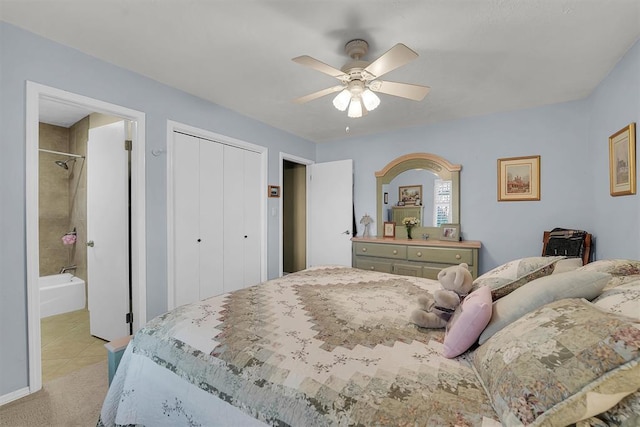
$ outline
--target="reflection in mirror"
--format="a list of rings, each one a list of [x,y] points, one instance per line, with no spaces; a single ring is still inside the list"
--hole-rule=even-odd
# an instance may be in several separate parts
[[[384,210],[385,220],[391,222],[401,225],[402,218],[409,216],[417,216],[420,220],[420,224],[426,226],[436,226],[434,219],[434,185],[438,177],[433,173],[423,169],[407,170],[396,177],[388,184],[382,184],[383,192],[389,193],[388,202]],[[400,197],[400,187],[414,187],[421,186],[421,197],[418,202],[418,206],[412,203],[406,203],[405,206],[399,206],[398,202],[403,201]]]
[[[401,225],[403,217],[412,216],[420,218],[421,222],[419,233],[437,235],[438,227],[444,223],[459,223],[460,214],[459,209],[459,173],[462,166],[453,164],[441,157],[428,153],[416,153],[402,156],[392,161],[380,171],[376,172],[377,190],[377,234],[382,236],[382,224],[386,221]],[[419,206],[415,206],[412,199],[403,206],[398,206],[398,202],[402,202],[400,195],[400,187],[417,187],[422,186],[422,195]],[[402,227],[397,230],[401,236],[403,232]]]

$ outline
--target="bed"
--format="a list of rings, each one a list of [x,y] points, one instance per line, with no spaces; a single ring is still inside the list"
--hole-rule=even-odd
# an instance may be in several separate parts
[[[193,426],[322,426],[329,425],[392,426],[448,426],[565,425],[584,419],[581,425],[626,425],[640,410],[640,320],[629,315],[640,308],[640,261],[618,260],[594,263],[554,275],[562,281],[580,284],[552,299],[545,295],[534,308],[505,321],[505,309],[494,319],[496,303],[509,297],[529,288],[558,288],[557,283],[547,283],[565,257],[534,257],[511,262],[475,279],[476,292],[489,295],[488,303],[468,295],[448,329],[421,329],[407,321],[419,295],[440,288],[437,281],[334,266],[312,268],[244,289],[180,307],[152,320],[135,335],[124,354],[104,402],[98,425]],[[470,346],[455,357],[442,356],[453,340],[467,342]],[[478,327],[469,316],[484,312],[484,327]],[[592,302],[578,295],[581,286],[587,289]],[[489,337],[478,335],[494,327]]]

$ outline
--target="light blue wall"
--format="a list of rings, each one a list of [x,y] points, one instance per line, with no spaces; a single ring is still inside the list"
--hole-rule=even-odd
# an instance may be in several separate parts
[[[589,164],[593,170],[592,191],[588,206],[593,213],[593,228],[598,231],[599,238],[597,252],[599,258],[623,258],[635,253],[635,259],[640,259],[640,195],[613,197],[609,196],[608,137],[612,134],[633,122],[636,122],[636,151],[640,146],[637,139],[640,134],[640,40],[617,65],[592,94],[589,100],[589,132],[588,137],[590,153]],[[640,190],[636,183],[636,191]]]
[[[279,177],[279,151],[309,159],[315,159],[314,144],[185,93],[4,23],[0,23],[0,293],[0,396],[27,386],[26,261],[25,228],[25,90],[27,80],[141,111],[146,113],[146,184],[147,278],[147,310],[149,318],[166,311],[166,255],[166,156],[153,157],[150,150],[166,148],[166,120],[173,120],[269,148],[268,182],[276,185]],[[278,217],[268,215],[268,254],[278,254]],[[278,256],[268,256],[268,277],[275,277],[278,273]],[[268,199],[269,209],[277,206],[277,199]]]
[[[461,174],[461,227],[465,239],[482,241],[479,272],[484,272],[511,259],[540,254],[542,231],[558,227],[587,229],[595,235],[597,258],[612,257],[640,259],[640,239],[638,225],[640,218],[640,199],[638,195],[613,198],[609,195],[608,154],[608,136],[631,122],[640,122],[640,43],[639,41],[588,99],[507,113],[497,114],[402,130],[387,134],[339,141],[318,145],[316,158],[318,162],[354,158],[354,199],[357,223],[364,213],[376,212],[375,173],[393,159],[412,152],[427,152],[436,154],[463,166]],[[497,202],[497,158],[541,155],[541,201]],[[373,114],[384,114],[384,102]]]

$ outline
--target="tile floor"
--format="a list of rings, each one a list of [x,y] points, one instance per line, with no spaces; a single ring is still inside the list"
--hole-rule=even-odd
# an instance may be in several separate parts
[[[107,352],[104,346],[105,341],[90,335],[89,328],[89,314],[87,309],[48,317],[41,319],[42,383],[44,383],[68,374],[81,368],[107,359]]]

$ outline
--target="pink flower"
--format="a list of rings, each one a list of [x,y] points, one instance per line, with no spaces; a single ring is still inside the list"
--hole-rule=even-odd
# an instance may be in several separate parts
[[[69,233],[62,236],[62,240],[63,244],[68,245],[72,245],[76,243],[77,237],[75,233]]]

